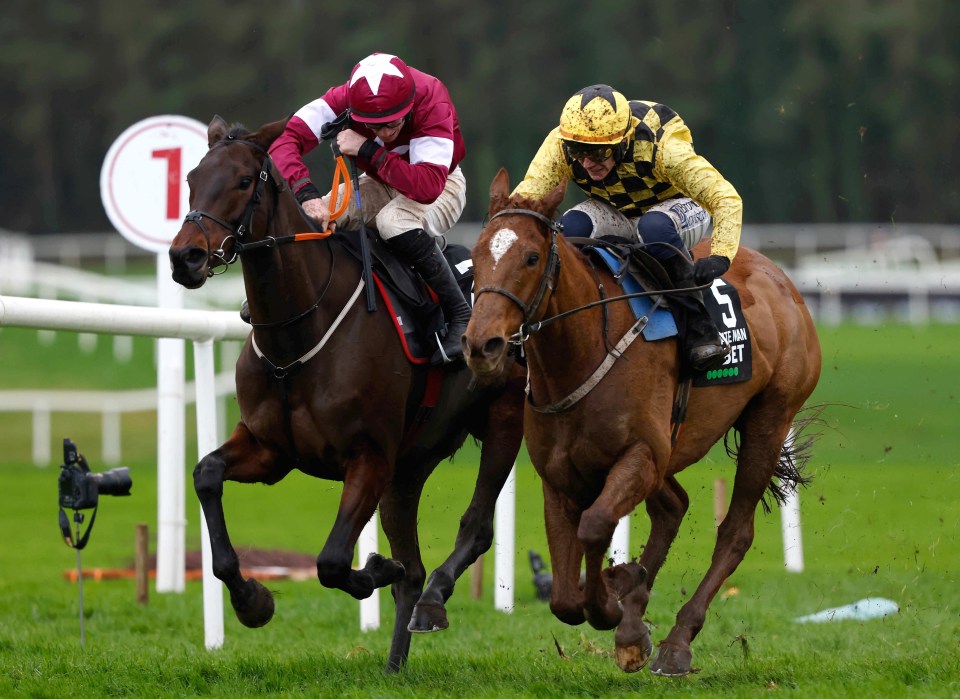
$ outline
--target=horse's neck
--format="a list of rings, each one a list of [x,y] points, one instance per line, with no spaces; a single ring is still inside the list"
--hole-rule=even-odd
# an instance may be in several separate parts
[[[340,312],[360,278],[355,261],[327,240],[288,243],[245,253],[241,258],[246,292],[252,316],[257,323],[276,323],[294,318],[316,305],[315,309],[300,319],[280,327],[255,328],[255,336],[258,346],[277,365],[297,359],[312,348]],[[277,238],[310,231],[310,226],[303,218],[299,208],[291,197],[282,198],[265,234]]]
[[[607,352],[604,334],[604,311],[602,307],[595,307],[558,320],[531,336],[526,345],[529,356],[531,389],[538,403],[554,402],[561,399],[577,388],[598,366]],[[601,299],[594,272],[575,249],[566,244],[560,247],[560,270],[556,280],[556,286],[547,303],[544,319]],[[618,285],[608,275],[602,274],[606,297],[620,293]],[[617,311],[613,306],[623,304],[612,304],[607,311],[612,318]],[[611,330],[616,330],[611,322]]]

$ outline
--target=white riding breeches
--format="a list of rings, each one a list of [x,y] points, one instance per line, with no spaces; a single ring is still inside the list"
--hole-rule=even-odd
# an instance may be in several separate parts
[[[444,189],[436,200],[429,204],[422,204],[404,196],[394,189],[364,174],[358,178],[360,194],[362,220],[364,225],[376,229],[383,240],[387,240],[409,230],[422,229],[432,236],[440,237],[458,222],[465,206],[466,192],[465,178],[459,165],[448,176]],[[347,210],[337,220],[338,227],[347,228],[360,227],[355,195],[350,200]],[[323,199],[324,206],[329,206],[329,192]],[[341,184],[339,196],[343,197],[345,185]]]
[[[667,200],[651,207],[644,213],[659,212],[668,216],[674,224],[681,239],[688,249],[692,249],[702,239],[712,233],[712,218],[706,210],[690,198],[685,197]],[[589,199],[570,209],[585,213],[593,223],[592,237],[607,235],[613,235],[625,238],[633,242],[639,242],[638,224],[641,217],[628,217],[611,205],[597,200]]]

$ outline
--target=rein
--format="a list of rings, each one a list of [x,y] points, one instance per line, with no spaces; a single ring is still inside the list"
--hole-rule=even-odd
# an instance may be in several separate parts
[[[233,224],[218,216],[202,210],[194,210],[185,215],[185,222],[192,222],[202,231],[207,243],[208,258],[213,261],[208,272],[209,277],[215,276],[217,267],[224,267],[221,273],[238,260],[242,253],[263,248],[276,248],[291,243],[325,239],[332,235],[332,230],[321,232],[314,231],[282,236],[265,235],[262,239],[249,242],[242,241],[252,230],[254,216],[263,197],[266,181],[271,181],[277,194],[287,189],[287,184],[276,175],[276,170],[268,152],[258,144],[248,140],[229,137],[213,145],[211,149],[236,143],[248,145],[263,156],[253,194],[237,224]],[[297,359],[283,367],[275,365],[263,352],[256,342],[256,333],[251,333],[252,350],[277,382],[285,414],[284,428],[295,460],[299,462],[292,425],[286,378],[295,373],[322,349],[353,306],[365,285],[362,277],[357,287],[334,321],[317,344]],[[342,215],[349,204],[351,184],[343,158],[338,156],[329,203],[330,220],[334,221]],[[326,284],[314,304],[293,317],[279,321],[251,324],[256,328],[269,328],[286,326],[305,318],[318,308],[332,282],[335,256],[331,251],[330,268]],[[215,252],[210,250],[210,235],[204,224],[204,219],[209,219],[229,232]],[[268,231],[276,211],[278,197],[268,215],[266,228]],[[336,204],[342,179],[346,195]],[[233,243],[230,256],[225,252],[224,247],[229,239]]]
[[[276,172],[268,152],[258,144],[249,140],[227,137],[210,148],[230,145],[235,143],[247,145],[263,155],[257,185],[238,224],[233,224],[218,216],[202,210],[194,210],[185,215],[185,222],[191,222],[198,226],[206,239],[209,257],[216,262],[210,265],[208,277],[225,272],[227,268],[236,262],[242,253],[263,248],[275,248],[291,243],[326,239],[332,235],[333,230],[304,232],[282,236],[265,235],[261,240],[243,242],[243,238],[251,232],[253,217],[262,199],[265,183],[270,179],[278,193],[286,188],[286,183],[270,174]],[[330,222],[337,219],[347,210],[352,185],[342,156],[337,156],[329,204]],[[282,327],[292,324],[304,318],[318,308],[332,279],[333,259],[331,255],[331,269],[327,284],[314,304],[296,315],[280,321],[250,323],[255,327],[267,328]],[[204,217],[232,232],[221,243],[217,250],[210,252],[210,236],[203,222]],[[224,247],[228,240],[234,242],[228,259]],[[344,196],[337,202],[341,183],[344,183]],[[276,208],[270,211],[267,225],[268,229]],[[224,267],[220,273],[215,270],[220,267]]]
[[[506,297],[520,307],[524,315],[524,321],[518,333],[521,343],[529,336],[530,318],[542,303],[548,289],[552,291],[559,273],[560,263],[557,238],[557,234],[563,232],[562,224],[547,217],[536,211],[528,209],[505,209],[491,216],[490,221],[502,216],[513,214],[527,215],[536,218],[546,225],[551,232],[551,243],[546,264],[537,289],[532,300],[528,304],[511,292],[501,287],[485,286],[475,292],[475,302],[482,293],[496,293]]]
[[[596,387],[648,324],[650,316],[662,303],[664,296],[708,288],[711,284],[706,284],[687,288],[637,292],[597,300],[539,321],[531,321],[531,317],[541,305],[548,289],[553,291],[559,274],[560,264],[557,234],[563,232],[562,224],[530,209],[505,209],[491,216],[490,221],[500,216],[514,214],[531,216],[545,224],[551,232],[551,244],[543,274],[533,298],[528,304],[511,292],[499,287],[487,286],[475,291],[475,299],[485,292],[496,293],[506,297],[520,307],[524,315],[524,320],[517,332],[508,339],[509,343],[521,346],[534,333],[562,319],[579,312],[616,301],[642,297],[657,297],[648,314],[641,317],[633,324],[592,373],[578,388],[561,400],[544,406],[534,405],[528,375],[527,392],[527,403],[537,413],[554,414],[568,410]]]
[[[277,237],[267,235],[261,240],[243,243],[243,238],[252,231],[252,220],[262,198],[265,184],[269,178],[278,192],[287,188],[286,183],[276,177],[271,178],[271,173],[275,171],[269,153],[258,144],[248,140],[229,137],[215,144],[211,148],[230,145],[234,143],[248,145],[263,155],[260,171],[257,175],[257,185],[238,223],[233,224],[218,216],[202,210],[191,210],[185,217],[185,222],[191,222],[198,226],[205,237],[209,251],[209,234],[202,220],[206,217],[232,233],[223,240],[218,249],[209,253],[211,259],[216,261],[207,274],[211,277],[221,272],[214,271],[219,267],[228,267],[237,261],[241,253],[261,248],[271,248],[290,243],[324,239],[332,235],[332,229],[322,232],[312,231]],[[352,186],[343,157],[339,156],[336,160],[331,197],[329,202],[330,222],[337,219],[347,210]],[[232,253],[228,258],[223,246],[229,240],[233,241]],[[345,188],[343,197],[336,202],[341,182]],[[274,214],[275,209],[270,212],[267,227]]]
[[[588,309],[618,301],[642,297],[661,297],[707,289],[711,283],[679,289],[667,289],[630,293],[597,300],[539,321],[531,321],[531,316],[541,304],[548,288],[553,291],[560,267],[557,234],[563,232],[562,224],[536,211],[529,209],[510,209],[502,210],[490,217],[488,223],[500,216],[514,214],[531,216],[543,222],[551,231],[551,243],[546,266],[537,290],[532,300],[528,304],[511,292],[499,287],[485,286],[475,292],[475,299],[485,292],[497,293],[511,300],[523,310],[524,320],[517,332],[508,339],[511,344],[522,345],[531,335],[564,318]]]

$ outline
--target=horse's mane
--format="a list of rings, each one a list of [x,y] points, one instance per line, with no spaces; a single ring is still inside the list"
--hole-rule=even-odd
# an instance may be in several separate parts
[[[243,140],[248,136],[252,134],[242,123],[235,122],[229,126],[223,140]]]
[[[528,208],[550,217],[556,213],[556,207],[553,207],[553,210],[547,210],[551,207],[546,206],[543,200],[535,199],[522,195],[517,195],[511,198],[511,204],[516,208]]]

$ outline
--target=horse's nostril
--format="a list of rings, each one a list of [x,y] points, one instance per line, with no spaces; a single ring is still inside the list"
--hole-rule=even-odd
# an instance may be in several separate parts
[[[206,250],[200,247],[193,246],[177,251],[171,251],[170,256],[172,268],[181,267],[193,270],[200,268],[207,261],[207,254]]]
[[[207,255],[206,251],[198,247],[194,247],[187,250],[184,256],[184,261],[191,266],[197,266],[205,262]]]
[[[497,337],[496,338],[492,338],[485,343],[482,348],[483,356],[487,358],[494,358],[499,356],[504,350],[506,342],[503,338]]]

